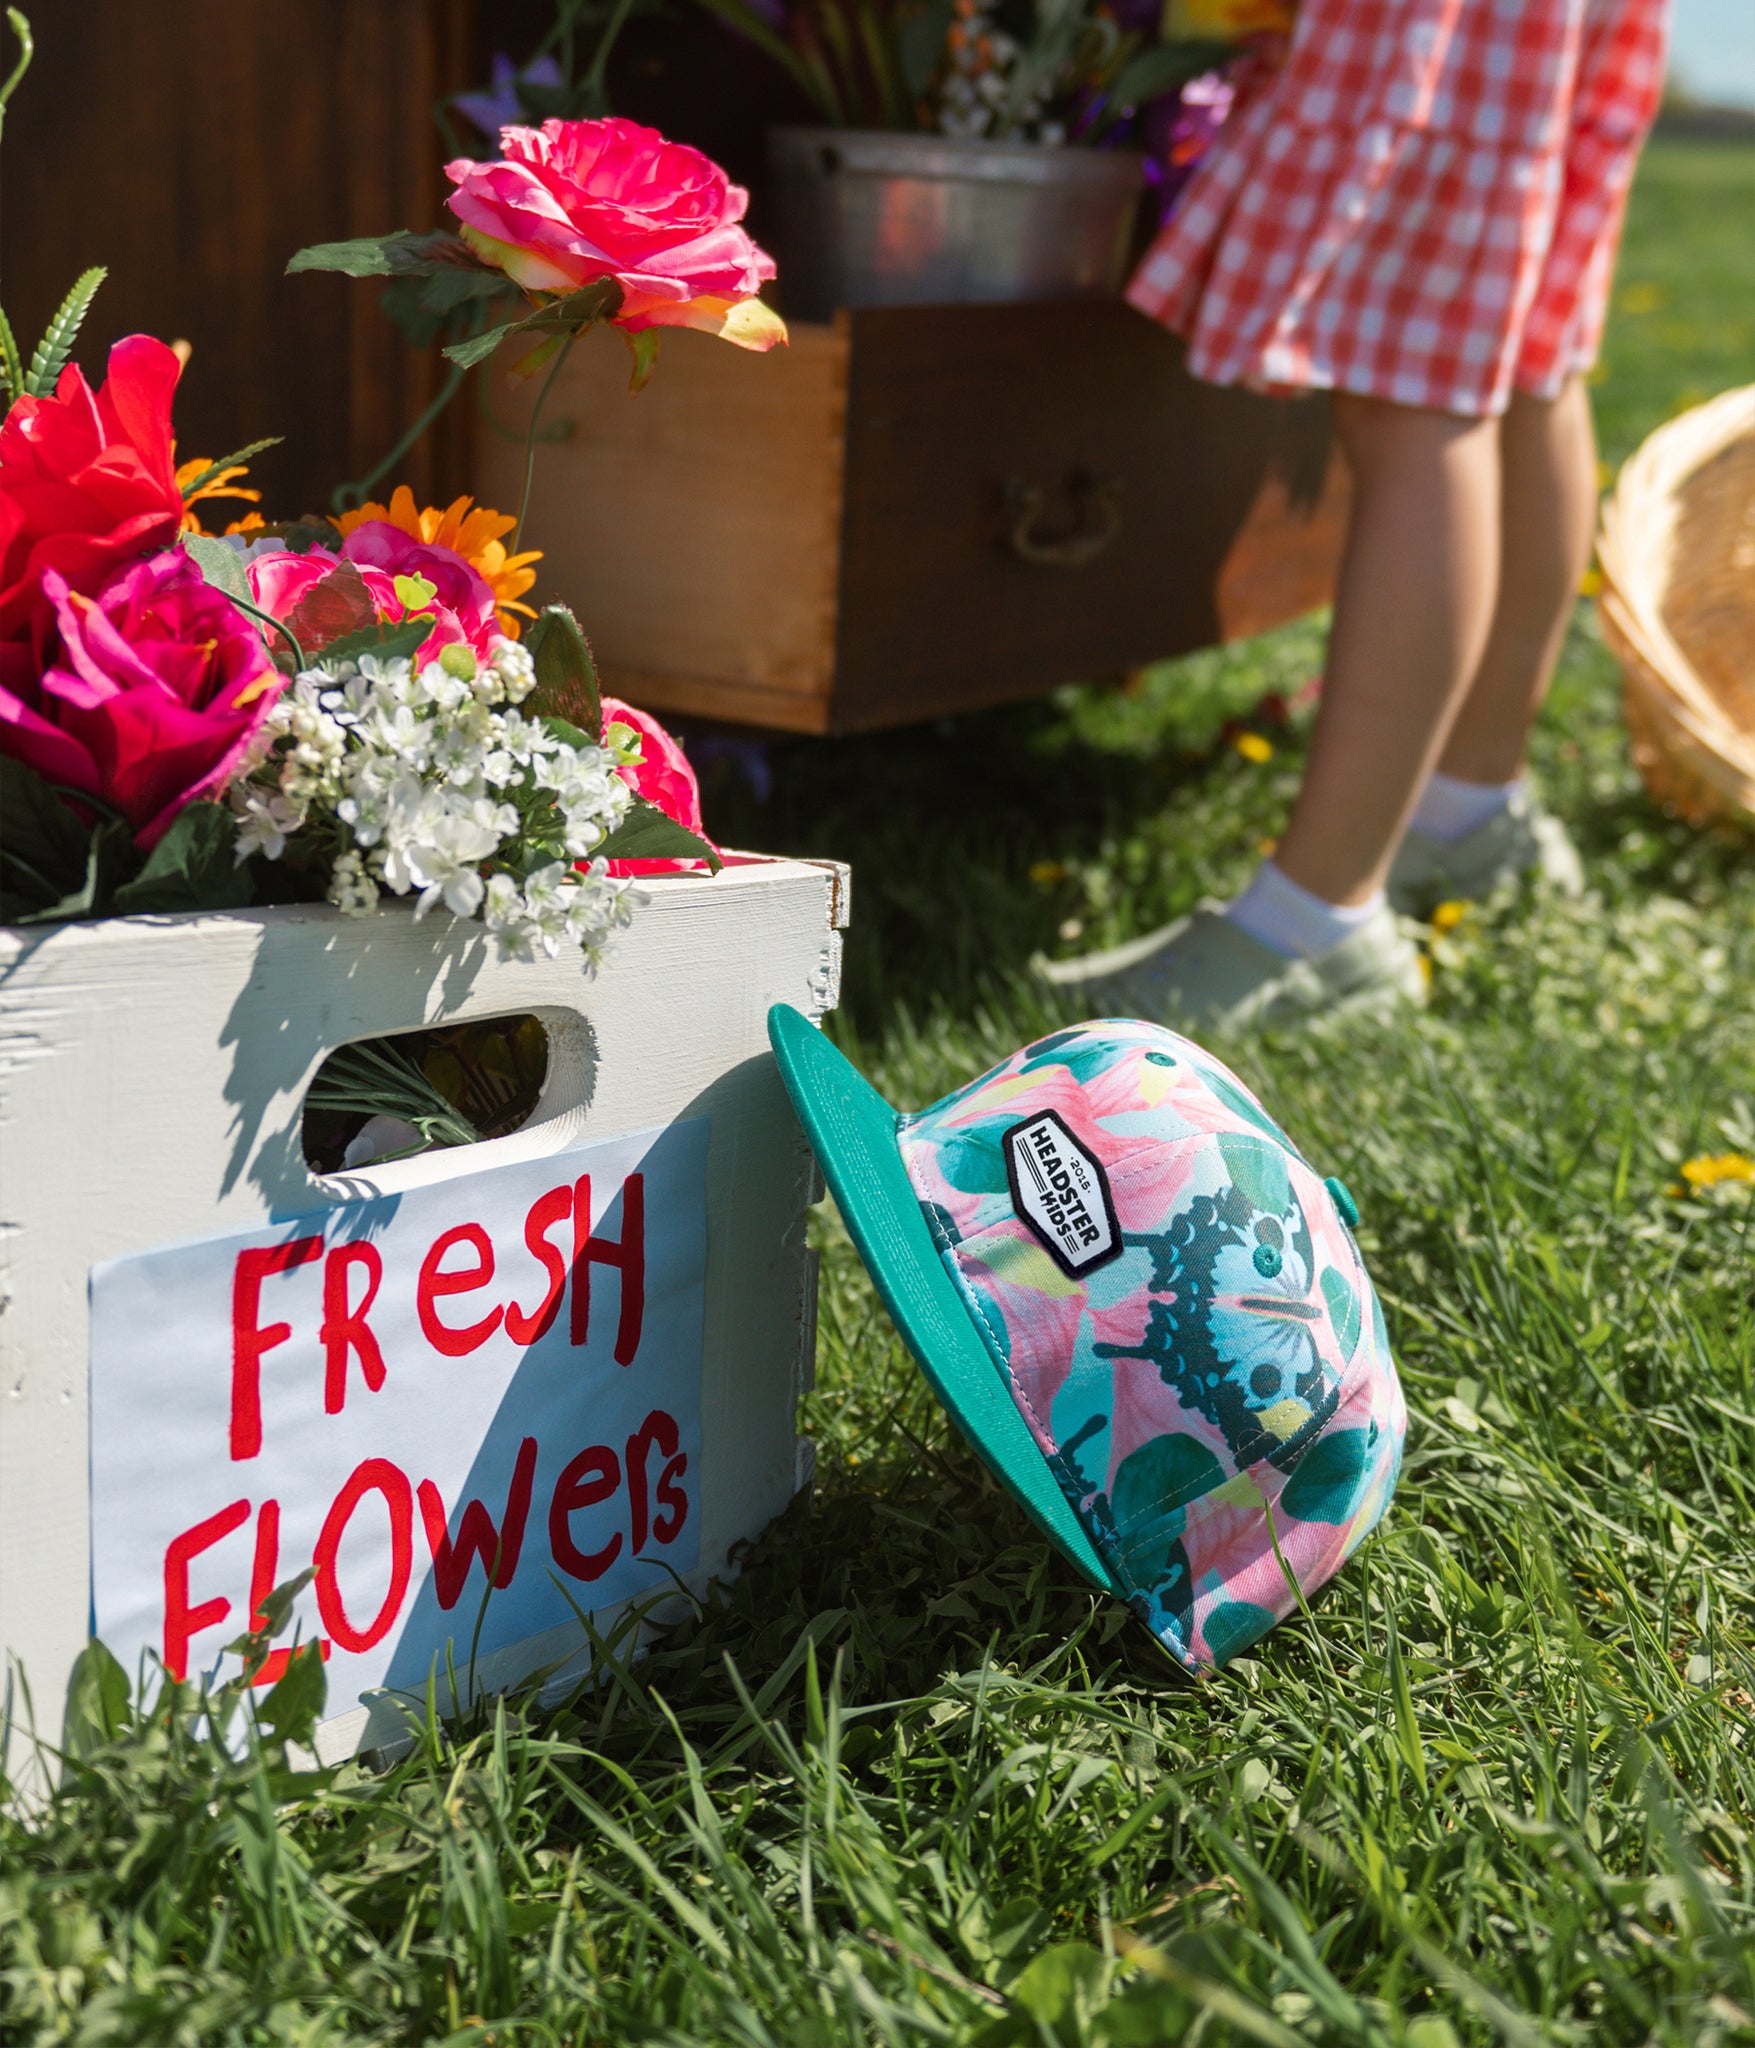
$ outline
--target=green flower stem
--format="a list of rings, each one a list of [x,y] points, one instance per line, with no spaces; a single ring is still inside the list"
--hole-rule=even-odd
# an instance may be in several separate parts
[[[0,86],[0,122],[3,122],[6,107],[30,66],[34,56],[34,38],[28,18],[16,6],[7,6],[6,18],[19,45],[19,55],[11,71]]]
[[[454,398],[466,373],[465,367],[452,365],[438,393],[415,421],[375,467],[360,479],[338,485],[331,494],[331,510],[337,513],[353,509],[365,502],[371,491],[423,436]]]
[[[568,336],[559,351],[544,381],[531,414],[527,435],[523,484],[516,524],[510,550],[514,554],[519,550],[532,486],[539,419],[550,390],[580,333],[587,330],[581,329]]]
[[[249,601],[229,592],[225,592],[232,603],[264,625],[281,634],[288,643],[296,660],[298,671],[302,672],[310,665],[299,641],[285,624]]]

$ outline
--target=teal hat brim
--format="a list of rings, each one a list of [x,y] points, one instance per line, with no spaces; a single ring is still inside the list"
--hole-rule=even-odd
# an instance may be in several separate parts
[[[823,1035],[791,1006],[775,1005],[769,1011],[769,1036],[785,1086],[861,1257],[900,1332],[942,1404],[994,1475],[1042,1532],[1095,1584],[1122,1599],[1127,1594],[1103,1562],[1053,1474],[943,1263],[898,1149],[898,1114]]]

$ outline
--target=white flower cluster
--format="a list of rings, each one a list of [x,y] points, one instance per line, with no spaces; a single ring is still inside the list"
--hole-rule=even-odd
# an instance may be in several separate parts
[[[528,958],[577,945],[594,958],[605,936],[629,917],[628,884],[608,877],[595,851],[626,816],[632,797],[617,768],[630,758],[613,747],[577,743],[517,709],[536,685],[531,657],[518,643],[498,638],[486,663],[455,644],[417,668],[408,658],[375,656],[304,670],[287,686],[266,723],[264,750],[228,794],[238,821],[237,855],[328,866],[327,899],[352,916],[374,911],[382,893],[414,897],[417,919],[441,900],[457,918],[478,918],[494,936],[502,957]]]
[[[1043,119],[1057,81],[1055,67],[1039,63],[1036,49],[1027,50],[993,22],[996,0],[957,0],[953,25],[948,38],[948,67],[939,90],[937,124],[941,133],[964,140],[994,136],[1056,144],[1066,140],[1063,125]]]

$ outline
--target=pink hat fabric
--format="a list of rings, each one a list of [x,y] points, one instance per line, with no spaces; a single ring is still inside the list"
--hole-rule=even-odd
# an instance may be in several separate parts
[[[1198,1045],[1151,1023],[1110,1019],[1061,1032],[1031,1045],[924,1112],[897,1118],[897,1149],[944,1268],[1039,1450],[1123,1597],[1183,1666],[1197,1673],[1223,1665],[1327,1581],[1382,1517],[1397,1479],[1407,1417],[1380,1307],[1348,1224],[1357,1214],[1341,1183],[1320,1179],[1240,1080]]]

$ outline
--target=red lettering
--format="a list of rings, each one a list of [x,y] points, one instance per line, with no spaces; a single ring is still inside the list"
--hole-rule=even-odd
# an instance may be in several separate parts
[[[499,1306],[478,1323],[454,1331],[438,1319],[435,1299],[479,1289],[492,1280],[495,1264],[492,1242],[480,1224],[465,1223],[443,1233],[427,1252],[420,1271],[417,1290],[417,1309],[422,1332],[432,1347],[447,1357],[463,1357],[487,1342],[499,1326],[504,1312]],[[440,1272],[441,1263],[453,1245],[468,1243],[477,1253],[477,1265],[451,1273]]]
[[[474,1558],[479,1556],[492,1586],[502,1590],[510,1584],[517,1568],[529,1510],[538,1451],[536,1438],[522,1439],[501,1524],[497,1531],[486,1506],[472,1497],[464,1505],[455,1542],[448,1536],[446,1512],[441,1494],[432,1480],[422,1480],[418,1490],[424,1525],[433,1561],[434,1584],[441,1609],[451,1610],[463,1592]]]
[[[164,1599],[163,1664],[172,1678],[180,1682],[186,1678],[189,1641],[194,1635],[223,1623],[231,1609],[230,1599],[220,1596],[190,1606],[189,1565],[195,1557],[217,1544],[249,1520],[250,1505],[247,1498],[233,1502],[172,1539],[166,1550],[163,1569]]]
[[[261,1284],[264,1279],[318,1259],[322,1252],[322,1239],[313,1235],[266,1248],[247,1248],[239,1253],[234,1272],[232,1393],[230,1427],[230,1457],[235,1461],[255,1457],[261,1450],[260,1368],[262,1356],[291,1336],[291,1325],[282,1321],[259,1326]]]
[[[566,1284],[567,1266],[563,1252],[549,1240],[548,1233],[572,1213],[574,1192],[570,1185],[562,1185],[540,1196],[532,1206],[524,1222],[524,1240],[531,1254],[542,1264],[548,1275],[548,1286],[540,1307],[528,1316],[514,1303],[508,1305],[505,1317],[506,1331],[516,1344],[525,1347],[536,1342],[554,1326]]]
[[[319,1332],[325,1355],[325,1413],[341,1413],[345,1401],[347,1362],[350,1349],[357,1352],[366,1386],[375,1393],[383,1386],[386,1368],[380,1348],[365,1320],[382,1282],[382,1259],[374,1243],[364,1240],[331,1247],[326,1260],[324,1278],[324,1317]],[[349,1267],[358,1264],[366,1273],[365,1295],[356,1307],[349,1307]]]
[[[264,1609],[266,1600],[275,1587],[278,1564],[278,1547],[280,1508],[277,1500],[270,1499],[263,1504],[258,1516],[251,1579],[249,1627],[253,1631],[260,1631],[268,1625]]]
[[[686,1520],[689,1505],[687,1496],[680,1483],[688,1468],[687,1455],[680,1453],[669,1459],[661,1470],[655,1491],[658,1500],[666,1512],[652,1519],[652,1532],[659,1543],[669,1545],[680,1532]]]
[[[681,1525],[681,1518],[675,1519],[666,1535],[650,1523],[647,1460],[654,1444],[670,1463],[666,1465],[660,1485],[674,1481],[686,1467],[686,1459],[678,1459],[679,1435],[676,1422],[666,1411],[654,1409],[626,1443],[626,1466],[631,1509],[632,1536],[631,1553],[638,1556],[644,1549],[649,1532],[658,1535],[661,1542],[670,1542]],[[674,1508],[675,1496],[660,1494],[666,1505]]]
[[[588,1341],[590,1308],[590,1263],[595,1262],[620,1269],[621,1298],[614,1358],[621,1367],[630,1364],[639,1346],[643,1323],[645,1262],[644,1255],[644,1177],[638,1172],[627,1177],[622,1189],[622,1234],[619,1241],[591,1234],[591,1176],[580,1177],[575,1192],[570,1333],[573,1346],[582,1346]]]
[[[278,1501],[268,1500],[259,1511],[251,1579],[250,1628],[258,1632],[269,1625],[264,1607],[277,1582],[280,1509]],[[271,1650],[250,1683],[256,1688],[271,1686],[284,1674],[298,1644]],[[318,1653],[323,1661],[328,1661],[332,1647],[327,1639],[316,1638]]]
[[[251,1682],[252,1688],[265,1688],[277,1683],[285,1674],[293,1656],[301,1652],[307,1652],[313,1647],[312,1640],[301,1644],[284,1646],[271,1651]],[[332,1647],[328,1638],[314,1638],[314,1645],[321,1661],[327,1663],[330,1659]]]
[[[622,1547],[622,1532],[617,1529],[606,1546],[593,1553],[582,1553],[571,1538],[570,1515],[577,1510],[602,1503],[616,1492],[620,1483],[620,1464],[612,1448],[599,1444],[584,1450],[568,1463],[557,1480],[551,1500],[548,1523],[551,1552],[556,1564],[570,1575],[587,1582],[599,1578],[613,1564]]]
[[[364,1460],[348,1478],[324,1521],[314,1552],[315,1588],[320,1617],[331,1638],[344,1650],[358,1654],[373,1647],[388,1633],[401,1607],[411,1577],[413,1497],[409,1481],[397,1466],[382,1457]],[[366,1493],[375,1490],[383,1497],[389,1520],[392,1559],[389,1582],[378,1613],[365,1629],[356,1629],[347,1615],[337,1577],[338,1550],[351,1517]]]

